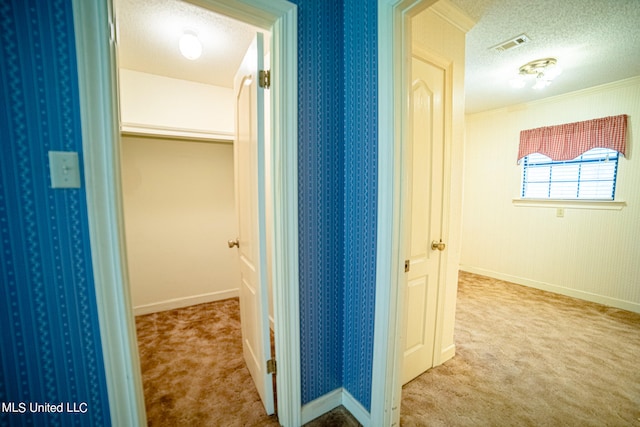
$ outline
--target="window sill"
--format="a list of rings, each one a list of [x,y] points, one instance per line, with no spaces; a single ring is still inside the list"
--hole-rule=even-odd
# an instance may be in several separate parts
[[[519,207],[532,207],[555,208],[581,209],[602,210],[621,210],[628,205],[623,201],[607,201],[585,200],[573,200],[551,199],[513,199],[512,201],[514,206]]]

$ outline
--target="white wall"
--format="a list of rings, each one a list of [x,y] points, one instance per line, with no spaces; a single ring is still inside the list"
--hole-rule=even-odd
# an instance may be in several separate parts
[[[236,251],[228,249],[227,240],[237,237],[234,195],[233,144],[224,143],[198,142],[150,137],[125,136],[122,140],[122,176],[127,252],[131,292],[135,314],[142,314],[238,296],[237,283],[239,276]]]
[[[200,137],[233,141],[234,127],[235,96],[232,89],[160,76],[120,68],[119,74],[121,113],[123,131],[170,135]]]
[[[466,116],[466,134],[461,269],[630,310],[640,313],[640,160],[637,148],[640,141],[640,76],[615,83],[527,104],[470,115]],[[522,169],[516,162],[520,130],[572,122],[626,113],[629,117],[628,156],[620,159],[615,200],[625,201],[627,206],[620,210],[602,210],[565,208],[564,217],[557,217],[555,207],[516,207],[511,200],[519,198]]]
[[[233,153],[235,97],[232,89],[128,70],[119,69],[121,121],[122,129],[125,133],[122,143],[122,175],[130,285],[135,313],[140,314],[169,309],[236,296],[239,273],[236,250],[228,250],[226,241],[237,237],[234,196]]]

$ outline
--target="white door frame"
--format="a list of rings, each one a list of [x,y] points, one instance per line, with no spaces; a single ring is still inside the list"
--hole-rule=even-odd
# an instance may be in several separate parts
[[[93,271],[101,339],[112,425],[125,426],[147,425],[134,321],[130,296],[126,261],[120,173],[120,141],[115,18],[112,0],[73,0],[73,8],[77,58],[83,145],[83,159]],[[278,414],[280,423],[286,426],[299,426],[301,413],[299,315],[297,158],[297,7],[284,0],[193,0],[194,3],[267,30],[271,32],[271,70],[272,149],[270,153],[273,171],[269,185],[273,188],[273,252],[272,281],[279,284],[274,289],[275,344],[278,357]]]
[[[403,176],[405,160],[405,149],[408,137],[409,97],[411,42],[410,24],[414,15],[434,4],[438,0],[378,0],[378,118],[379,122],[378,163],[378,207],[375,316],[373,358],[371,411],[371,425],[389,426],[399,425],[401,392],[402,347],[404,302],[404,258],[403,247],[402,204],[407,191]]]

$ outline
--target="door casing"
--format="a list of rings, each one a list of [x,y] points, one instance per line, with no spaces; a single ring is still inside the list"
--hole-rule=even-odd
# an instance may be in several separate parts
[[[120,133],[117,70],[117,28],[112,0],[72,0],[77,58],[83,145],[83,159],[94,282],[111,419],[113,425],[147,425],[133,314],[127,274],[120,174]],[[300,381],[297,198],[297,62],[297,7],[284,0],[194,0],[191,2],[271,32],[272,112],[271,159],[274,171],[269,183],[273,200],[273,242],[272,281],[281,285],[274,288],[274,321],[276,331],[275,344],[278,357],[278,414],[282,425],[300,425]]]
[[[403,352],[402,334],[404,306],[404,243],[402,220],[404,214],[403,204],[407,198],[404,180],[405,149],[409,136],[409,118],[410,58],[412,53],[411,18],[434,4],[438,0],[378,0],[378,55],[379,71],[378,102],[379,125],[378,158],[378,224],[377,228],[376,293],[371,404],[371,425],[391,426],[400,424],[401,379]]]

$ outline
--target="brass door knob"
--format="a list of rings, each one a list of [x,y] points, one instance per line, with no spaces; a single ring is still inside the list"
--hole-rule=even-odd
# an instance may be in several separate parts
[[[442,251],[445,249],[446,245],[446,244],[442,242],[442,240],[438,241],[440,242],[434,240],[431,245],[432,250],[437,250]]]
[[[229,248],[233,248],[235,246],[239,248],[239,239],[237,238],[234,240],[229,240],[228,243]]]

